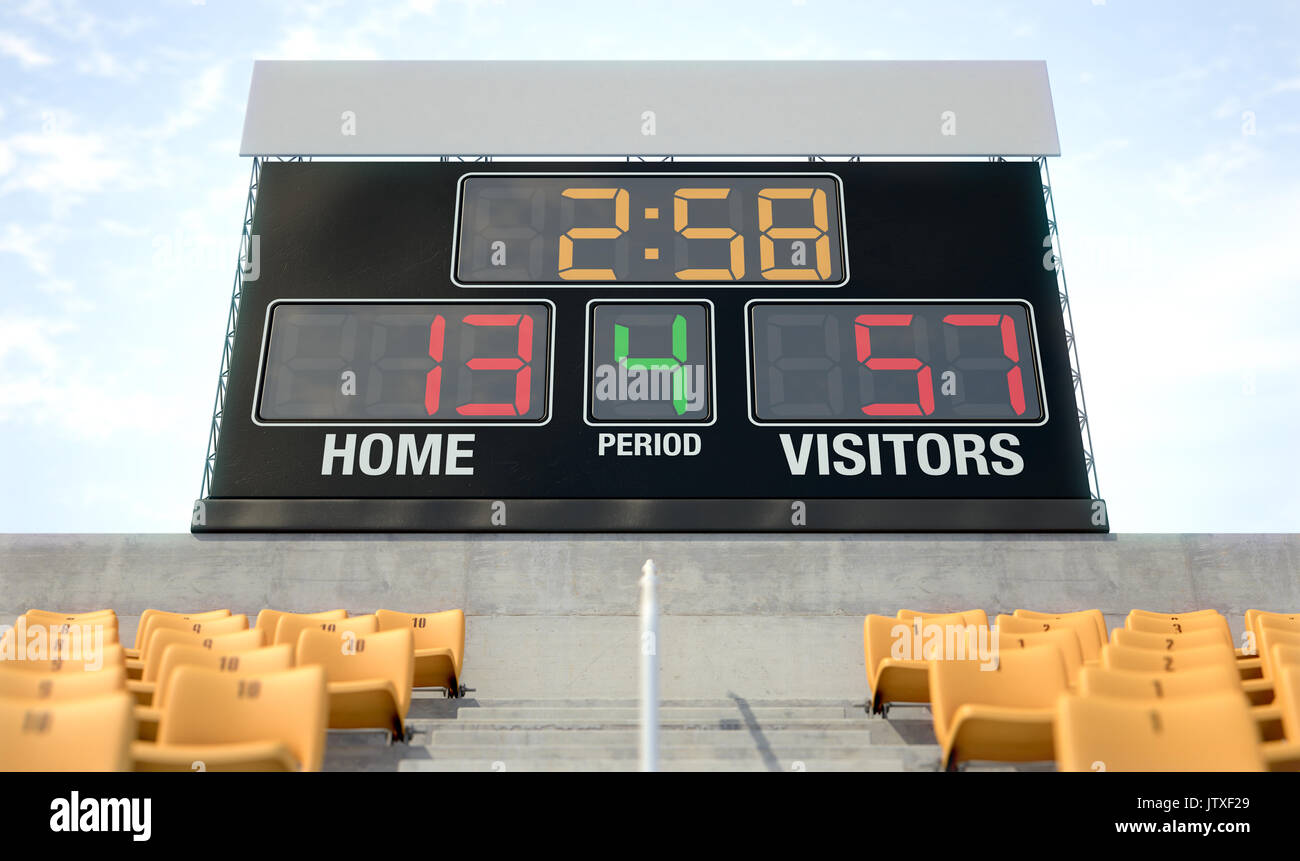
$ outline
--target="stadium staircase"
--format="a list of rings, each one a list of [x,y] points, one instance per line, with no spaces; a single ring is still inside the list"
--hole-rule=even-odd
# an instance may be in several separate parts
[[[637,703],[630,699],[447,699],[417,691],[408,722],[415,732],[409,744],[388,744],[379,733],[330,732],[324,770],[471,772],[476,771],[635,771],[638,767]],[[887,719],[867,717],[861,704],[840,700],[754,700],[732,697],[723,699],[665,700],[660,709],[660,770],[665,771],[936,771],[940,755],[926,707],[895,707]],[[1035,765],[989,764],[988,770],[1036,770]],[[968,770],[987,770],[977,764]]]

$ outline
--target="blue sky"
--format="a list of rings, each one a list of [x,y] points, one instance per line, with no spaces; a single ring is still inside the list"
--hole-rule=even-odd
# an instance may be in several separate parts
[[[1046,59],[1051,77],[1063,154],[1051,168],[1102,487],[1117,531],[1300,531],[1300,254],[1300,7],[1293,3],[1158,2],[1075,0],[1029,3],[922,2],[578,3],[502,2],[72,2],[5,0],[0,5],[0,531],[184,531],[199,484],[249,167],[236,153],[252,59]]]

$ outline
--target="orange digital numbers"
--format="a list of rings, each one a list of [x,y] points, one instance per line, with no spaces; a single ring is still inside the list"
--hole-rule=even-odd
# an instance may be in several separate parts
[[[674,230],[687,240],[725,240],[729,242],[729,268],[684,268],[673,273],[679,280],[705,280],[714,281],[737,280],[744,277],[744,239],[735,229],[728,227],[689,226],[689,201],[702,199],[727,200],[731,190],[727,188],[680,188],[674,194]]]
[[[460,281],[490,284],[689,284],[788,283],[817,286],[844,281],[847,271],[838,179],[822,174],[613,173],[584,175],[531,174],[469,177],[464,184],[456,272]]]
[[[590,226],[572,227],[559,237],[559,277],[565,280],[616,280],[617,276],[613,268],[578,268],[574,266],[574,246],[576,241],[587,239],[619,239],[629,230],[630,216],[630,196],[625,188],[565,188],[562,193],[564,198],[584,200],[614,200],[614,224],[610,226]]]
[[[809,188],[764,188],[758,194],[758,225],[760,232],[760,268],[763,278],[770,280],[826,280],[831,275],[828,201],[824,190]],[[775,227],[773,221],[773,202],[779,200],[810,200],[812,204],[813,225],[804,227]],[[775,250],[776,239],[797,241],[813,240],[814,262],[810,265],[777,266]]]

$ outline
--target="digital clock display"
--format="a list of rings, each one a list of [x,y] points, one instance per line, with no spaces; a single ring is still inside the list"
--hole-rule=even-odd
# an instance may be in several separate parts
[[[823,174],[695,174],[467,175],[461,182],[454,279],[463,284],[535,284],[578,285],[592,283],[661,284],[792,284],[838,286],[846,280],[841,194],[837,177]]]

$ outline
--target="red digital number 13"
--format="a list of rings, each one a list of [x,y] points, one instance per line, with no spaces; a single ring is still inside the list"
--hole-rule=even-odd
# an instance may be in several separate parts
[[[459,414],[473,416],[510,416],[526,414],[530,409],[532,347],[534,318],[527,314],[469,314],[462,319],[461,325],[486,327],[497,326],[518,327],[516,353],[514,357],[474,357],[465,362],[470,371],[515,371],[515,400],[505,403],[467,403],[455,408]],[[430,327],[429,355],[437,365],[426,374],[425,407],[428,415],[436,415],[440,405],[446,326],[445,318],[440,314],[435,316]]]

